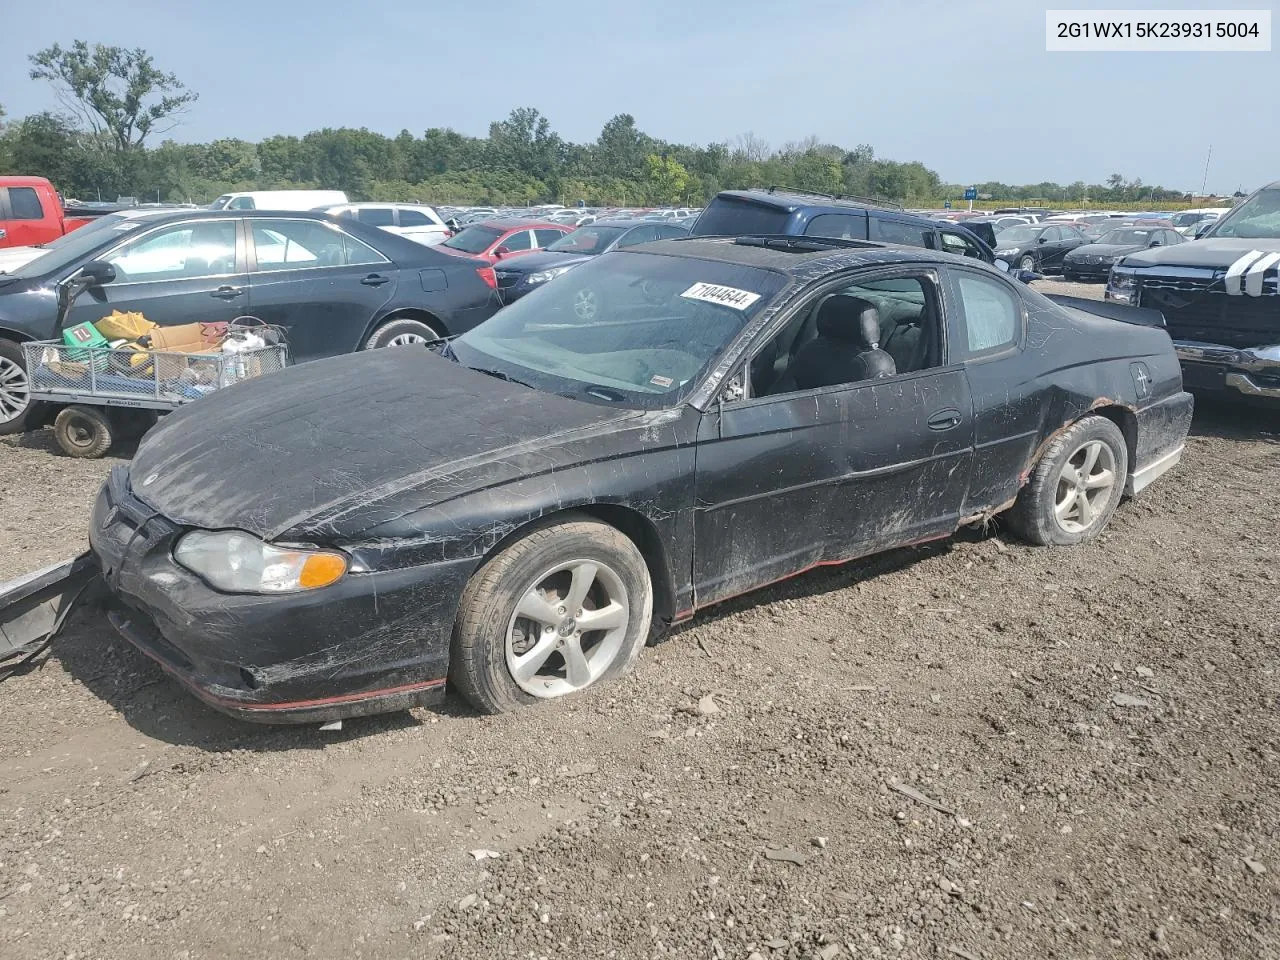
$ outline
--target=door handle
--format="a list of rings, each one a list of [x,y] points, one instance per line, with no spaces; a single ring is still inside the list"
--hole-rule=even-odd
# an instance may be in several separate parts
[[[930,415],[927,421],[928,426],[931,430],[942,431],[951,429],[959,425],[962,421],[961,412],[955,408],[946,408]]]
[[[244,292],[242,288],[228,285],[224,285],[217,288],[215,291],[211,292],[211,296],[223,300],[231,300],[242,296]]]
[[[367,276],[360,281],[364,285],[372,286],[376,287],[389,282],[390,278],[375,273]]]

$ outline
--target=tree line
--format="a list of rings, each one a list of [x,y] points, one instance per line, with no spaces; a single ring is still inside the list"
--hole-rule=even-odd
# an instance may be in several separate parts
[[[519,108],[489,125],[487,137],[470,136],[449,128],[431,127],[417,135],[406,128],[393,138],[364,128],[325,128],[302,136],[276,135],[255,143],[237,138],[190,144],[161,136],[174,128],[197,97],[173,74],[158,69],[146,51],[76,41],[66,49],[56,44],[29,57],[31,78],[49,81],[62,108],[7,121],[0,105],[0,172],[45,175],[68,197],[91,200],[132,196],[148,201],[205,203],[225,192],[259,189],[308,188],[342,189],[354,200],[418,200],[432,203],[525,205],[548,202],[595,205],[699,205],[722,189],[777,185],[811,191],[881,197],[913,206],[933,206],[962,197],[965,185],[948,184],[922,162],[881,159],[867,143],[848,148],[811,138],[774,147],[751,132],[727,142],[698,145],[668,142],[640,130],[631,114],[611,117],[592,143],[572,143],[554,131],[548,118],[532,107]],[[1178,200],[1184,195],[1115,174],[1104,184],[976,184],[980,195],[1011,200],[1038,198],[1050,203]]]

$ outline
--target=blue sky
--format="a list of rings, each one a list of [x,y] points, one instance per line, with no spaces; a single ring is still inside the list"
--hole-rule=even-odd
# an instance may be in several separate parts
[[[100,0],[51,0],[36,15],[5,18],[5,56],[0,59],[0,100],[11,118],[57,106],[46,84],[28,79],[25,55],[69,37],[145,48],[201,95],[174,137],[185,140],[296,134],[324,126],[365,126],[388,134],[443,125],[477,135],[516,106],[537,106],[569,140],[593,140],[609,116],[628,111],[649,134],[674,141],[706,143],[751,131],[775,146],[811,135],[846,146],[869,142],[883,158],[923,161],[951,182],[1100,181],[1113,172],[1174,188],[1199,189],[1208,146],[1213,145],[1209,190],[1229,191],[1280,178],[1280,129],[1274,108],[1280,53],[1046,53],[1044,10],[1105,4],[1016,0],[593,0],[376,0],[224,0],[214,5],[173,4],[172,0],[126,0],[104,7]],[[1273,8],[1275,0],[1235,0],[1230,3],[1129,0],[1124,8]]]

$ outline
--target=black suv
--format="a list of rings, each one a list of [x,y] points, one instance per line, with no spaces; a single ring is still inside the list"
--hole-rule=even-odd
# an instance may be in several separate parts
[[[706,207],[691,230],[691,236],[726,236],[759,235],[818,236],[842,239],[868,240],[922,247],[974,258],[992,264],[995,258],[991,248],[974,234],[957,224],[934,220],[907,212],[900,205],[888,201],[844,195],[827,195],[777,187],[762,189],[721,191]]]

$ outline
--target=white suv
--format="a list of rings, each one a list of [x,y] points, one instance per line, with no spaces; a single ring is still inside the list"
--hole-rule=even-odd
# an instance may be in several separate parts
[[[435,245],[448,238],[452,233],[433,208],[425,205],[406,203],[361,202],[338,205],[323,208],[327,213],[348,217],[402,236],[425,245]]]

